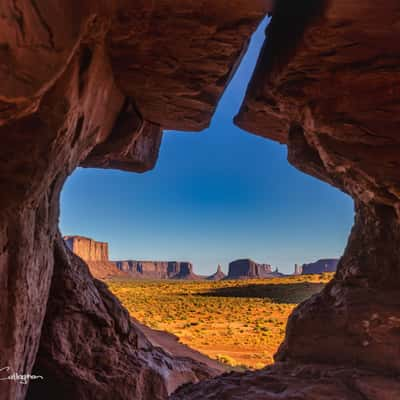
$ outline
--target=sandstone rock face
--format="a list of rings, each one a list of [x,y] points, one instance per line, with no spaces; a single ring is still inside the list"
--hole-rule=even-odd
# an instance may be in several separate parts
[[[301,268],[302,274],[320,274],[326,272],[335,272],[337,268],[337,265],[339,261],[338,259],[321,259],[317,261],[312,263],[307,264],[303,264]]]
[[[42,375],[46,379],[31,383],[27,399],[97,399],[101,400],[134,398],[143,399],[165,399],[167,395],[183,384],[214,376],[220,372],[201,362],[185,357],[177,357],[153,346],[141,330],[140,325],[131,320],[128,313],[102,282],[93,280],[85,263],[66,249],[60,237],[55,248],[55,270],[52,281],[50,293],[52,301],[47,310],[38,354],[33,370],[36,375]]]
[[[229,265],[229,267],[227,279],[243,279],[260,278],[267,277],[273,272],[271,265],[267,264],[259,264],[249,259],[242,259],[231,262]]]
[[[204,365],[170,356],[144,339],[138,327],[130,323],[125,311],[101,284],[93,280],[78,257],[67,255],[57,228],[59,196],[64,180],[77,166],[115,168],[143,172],[155,163],[163,129],[199,130],[207,126],[217,102],[237,64],[252,31],[272,4],[266,0],[179,1],[163,0],[155,2],[119,0],[111,2],[103,0],[20,2],[5,0],[0,4],[0,138],[0,349],[0,363],[19,373],[30,373],[33,367],[47,375],[46,386],[31,386],[30,398],[57,398],[64,395],[81,400],[104,399],[164,399],[177,385],[213,375]],[[320,0],[304,2],[281,0],[275,6],[267,40],[240,113],[235,122],[244,129],[288,145],[288,159],[296,167],[343,190],[355,199],[356,221],[334,280],[320,293],[298,307],[290,318],[285,339],[276,357],[286,363],[255,373],[227,375],[176,393],[177,398],[193,399],[220,398],[321,399],[330,398],[382,400],[399,398],[400,262],[400,144],[398,135],[400,94],[400,5],[398,0],[385,0],[384,7],[376,1]],[[28,387],[11,381],[0,381],[0,400],[24,399]],[[317,362],[325,365],[298,371],[295,364]]]
[[[86,262],[92,275],[96,278],[101,279],[107,279],[115,277],[126,277],[126,274],[118,269],[114,263],[109,261],[108,248],[108,243],[104,242],[99,242],[92,239],[80,236],[65,236],[63,239],[68,248],[75,254]]]
[[[282,363],[278,363],[265,369],[250,373],[235,373],[226,374],[214,379],[180,389],[172,396],[170,400],[213,400],[218,399],[243,400],[295,400],[299,399],[310,400],[391,400],[400,397],[400,382],[397,378],[390,376],[383,376],[367,370],[359,370],[352,368],[347,368],[324,364],[300,364],[294,365]]]
[[[252,32],[270,6],[268,1],[257,0],[182,2],[161,1],[157,3],[95,0],[44,2],[18,2],[6,0],[0,4],[0,30],[2,34],[0,49],[0,188],[2,193],[0,204],[0,363],[21,374],[30,373],[36,358],[46,313],[45,339],[51,350],[42,344],[39,358],[49,374],[46,383],[49,388],[67,384],[57,374],[62,363],[69,371],[71,389],[65,389],[67,393],[77,393],[80,399],[92,399],[97,397],[96,385],[105,376],[100,372],[97,383],[89,371],[97,361],[95,340],[84,351],[89,364],[78,372],[68,363],[79,364],[79,351],[64,362],[68,349],[75,349],[74,329],[64,337],[53,326],[47,309],[67,307],[70,298],[49,296],[53,273],[56,242],[60,240],[57,227],[59,211],[59,195],[65,179],[77,166],[112,167],[141,172],[151,167],[157,157],[162,128],[197,130],[206,125]],[[103,383],[97,393],[104,398],[152,398],[166,395],[165,385],[156,377],[151,388],[145,383],[153,376],[152,359],[140,361],[136,353],[122,346],[123,352],[110,350],[107,368],[124,365],[126,376],[140,376],[134,391],[129,390],[130,380],[119,380],[117,389]],[[88,318],[78,319],[79,308],[64,314],[62,325],[67,328],[69,318],[74,319],[81,332],[89,331],[97,338],[89,324],[104,321],[109,346],[118,348],[118,324],[111,324],[116,314],[124,312],[120,305],[114,305],[109,318],[102,316],[102,309],[91,308]],[[11,381],[0,381],[0,400],[19,400],[25,397],[27,386]],[[76,307],[83,307],[86,284],[76,293]],[[109,304],[106,291],[98,290],[98,300]],[[178,376],[181,367],[174,368],[174,360],[166,358]],[[78,282],[71,278],[67,281],[73,287],[79,287]],[[186,371],[175,381],[186,382]],[[165,354],[161,352],[157,363],[162,364]],[[126,361],[125,350],[129,350],[131,360]],[[136,375],[144,364],[143,375]],[[56,343],[61,343],[64,347],[57,350]],[[89,380],[89,390],[84,391]],[[79,282],[79,273],[74,276]]]
[[[112,168],[129,171],[144,172],[153,168],[157,159],[162,137],[162,128],[158,125],[144,120],[130,98],[127,98],[108,138],[103,142],[97,145],[80,165],[84,167],[108,168]]]
[[[400,286],[399,230],[400,216],[400,143],[398,133],[400,122],[400,77],[398,63],[400,56],[400,3],[395,0],[386,1],[384,9],[371,0],[360,3],[343,0],[312,1],[302,4],[283,0],[277,3],[268,32],[268,36],[236,123],[244,129],[286,144],[288,148],[288,159],[296,167],[343,190],[355,199],[356,221],[344,255],[338,265],[335,278],[323,291],[298,307],[290,318],[285,340],[277,356],[277,360],[318,361],[350,364],[396,373],[400,372],[399,356],[400,350],[398,337],[400,316],[398,297],[395,292]]]
[[[80,236],[65,236],[64,240],[69,249],[74,253],[85,261],[109,261],[108,250],[108,243],[104,242],[99,242],[92,239]]]
[[[144,119],[152,122],[156,122],[165,129],[192,130],[196,131],[207,127],[217,102],[230,78],[235,71],[239,61],[247,47],[249,36],[265,13],[271,9],[272,0],[200,0],[162,0],[155,2],[122,0],[110,30],[110,58],[116,81],[126,94],[133,98]]]
[[[206,278],[209,280],[215,281],[219,281],[226,278],[226,274],[222,271],[222,269],[220,265],[218,265],[217,270],[214,274]]]
[[[176,279],[197,280],[202,278],[193,273],[193,265],[189,262],[165,261],[138,261],[132,260],[116,261],[110,262],[108,252],[108,243],[104,242],[99,242],[92,239],[80,236],[65,236],[63,239],[69,249],[86,262],[93,276],[99,279],[104,279],[111,278],[115,276],[136,278],[153,279]]]

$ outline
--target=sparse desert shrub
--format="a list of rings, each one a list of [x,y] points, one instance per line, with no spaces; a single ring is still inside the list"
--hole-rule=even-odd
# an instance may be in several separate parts
[[[218,354],[227,369],[260,368],[272,362],[272,357],[284,336],[286,319],[297,303],[304,300],[322,288],[322,284],[331,279],[332,274],[322,277],[313,275],[264,280],[228,281],[214,282],[202,281],[198,282],[168,281],[108,281],[109,288],[121,301],[133,317],[153,328],[166,330],[176,335],[184,343],[211,356]],[[218,296],[220,290],[235,290],[235,295]],[[254,289],[248,292],[249,285]],[[240,353],[236,352],[240,345]],[[265,297],[250,297],[253,295]]]
[[[236,364],[236,363],[235,359],[231,357],[226,355],[219,354],[215,356],[216,360],[224,364],[231,366],[235,366]]]

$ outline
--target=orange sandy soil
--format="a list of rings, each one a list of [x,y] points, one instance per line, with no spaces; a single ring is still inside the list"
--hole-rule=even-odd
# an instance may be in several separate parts
[[[247,368],[256,369],[272,363],[274,354],[283,339],[288,316],[296,305],[321,290],[333,274],[297,276],[283,278],[214,282],[206,281],[163,281],[113,280],[107,282],[112,292],[118,297],[134,318],[152,328],[169,332],[177,336],[181,342],[202,353],[225,364],[230,368],[238,369]]]

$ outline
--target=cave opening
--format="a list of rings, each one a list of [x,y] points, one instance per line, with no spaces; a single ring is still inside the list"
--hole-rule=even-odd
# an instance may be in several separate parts
[[[287,163],[286,147],[247,133],[233,125],[233,118],[239,110],[264,41],[264,33],[270,20],[266,17],[253,35],[245,54],[226,88],[208,128],[199,133],[169,131],[165,132],[154,170],[141,174],[80,168],[68,179],[61,197],[61,232],[65,235],[80,235],[108,244],[109,254],[102,260],[92,261],[87,254],[76,251],[88,264],[95,277],[106,279],[114,292],[135,318],[145,325],[177,335],[180,341],[231,367],[242,368],[259,368],[273,362],[273,356],[283,338],[287,319],[294,306],[319,291],[332,275],[299,278],[294,283],[291,277],[295,264],[306,264],[318,261],[310,271],[320,273],[333,271],[344,247],[353,220],[353,207],[350,198],[328,185],[299,172]],[[213,275],[216,265],[222,265],[222,275],[228,275],[228,263],[248,257],[258,260],[259,282],[214,286],[206,283],[189,285],[177,294],[177,282],[167,282],[157,291],[152,283],[144,284],[114,283],[112,279],[177,279],[190,280]],[[224,312],[211,318],[208,307]],[[185,264],[191,265],[189,271],[176,273]],[[236,312],[232,315],[226,311],[231,307]],[[197,301],[202,308],[195,313]],[[273,277],[271,285],[264,280]],[[279,277],[278,271],[290,278]],[[215,334],[210,332],[210,326],[214,326]]]
[[[400,399],[399,298],[400,276],[399,171],[400,79],[398,74],[400,14],[398,0],[387,0],[383,8],[375,1],[354,2],[344,1],[313,1],[293,6],[291,1],[252,0],[184,2],[178,8],[176,0],[157,2],[25,2],[23,7],[12,0],[5,0],[0,24],[4,39],[1,45],[0,145],[0,294],[0,372],[14,371],[12,377],[0,377],[0,399],[81,399],[197,400],[207,398],[252,399],[257,397],[286,399],[301,396],[308,398],[369,399]],[[188,355],[191,351],[172,341],[165,345],[148,336],[101,280],[94,279],[85,262],[66,247],[58,226],[60,193],[67,176],[79,166],[144,172],[154,166],[164,130],[199,131],[206,128],[248,38],[266,13],[274,14],[267,38],[235,123],[244,130],[287,145],[289,162],[303,172],[342,190],[354,199],[355,221],[334,278],[321,290],[292,310],[283,339],[271,366],[255,371],[234,372],[221,375],[210,365]],[[208,242],[228,255],[227,248],[247,252],[233,257],[254,256],[259,263],[251,264],[251,271],[266,270],[269,261],[285,273],[283,261],[273,260],[274,250],[281,252],[272,240],[281,233],[272,219],[262,220],[256,201],[270,211],[276,191],[271,180],[263,198],[259,185],[243,185],[246,169],[259,163],[251,177],[272,177],[273,153],[264,153],[264,161],[256,153],[270,142],[253,137],[257,147],[247,148],[236,129],[228,141],[204,131],[204,142],[216,138],[215,144],[204,151],[194,135],[166,134],[160,151],[162,171],[169,166],[190,177],[192,194],[189,204],[207,206],[200,219],[204,229],[196,229],[200,256],[210,254]],[[152,197],[135,183],[136,192],[118,193],[119,210],[124,211],[122,200],[145,203],[151,212],[141,223],[137,215],[130,221],[127,232],[135,228],[137,249],[128,243],[129,256],[155,241],[158,233],[171,244],[166,248],[175,260],[191,259],[189,227],[197,228],[189,208],[168,197],[174,186],[170,175],[160,178],[165,187],[154,185]],[[313,247],[331,231],[325,219],[322,231],[315,231],[312,220],[326,203],[293,185],[286,199],[296,208],[307,198],[313,212],[305,221],[290,219],[289,233],[305,227],[316,234]],[[220,288],[187,295],[196,306],[212,297],[218,310],[218,301],[228,295],[243,302],[242,293],[256,295],[259,288],[240,280],[247,288]],[[196,152],[167,152],[180,140],[195,143],[208,186],[197,185],[188,165],[194,164]],[[84,222],[106,196],[113,203],[113,186],[107,188],[105,174],[102,193],[93,199],[85,213],[70,213]],[[230,162],[234,173],[214,179],[213,159]],[[152,202],[157,197],[167,205],[180,205],[161,214]],[[18,382],[21,372],[25,378],[32,372],[44,378],[26,385]],[[173,253],[174,235],[184,242],[185,254]],[[295,255],[288,263],[300,262],[287,235],[284,251]],[[97,227],[111,215],[104,207],[97,216]],[[281,207],[278,219],[282,224],[290,209]],[[227,133],[215,119],[210,127],[222,134]],[[104,244],[93,249],[103,259],[107,249]],[[180,211],[187,225],[177,226],[176,211]],[[220,190],[227,194],[211,214]],[[150,224],[150,216],[161,222],[161,215],[171,216],[160,224]],[[234,175],[233,191],[222,190]],[[245,226],[252,211],[259,219]],[[143,182],[157,174],[157,168],[143,177]],[[178,263],[167,266],[169,272],[179,271]],[[195,261],[199,268],[206,267],[206,258]],[[67,185],[73,185],[83,170],[78,171]],[[263,244],[261,256],[255,252],[258,242]],[[235,212],[235,201],[247,206]],[[186,321],[197,330],[199,321]],[[263,335],[265,326],[259,320],[258,329]],[[184,260],[184,270],[191,271],[190,263]],[[115,186],[124,187],[114,174]],[[326,217],[335,218],[334,212],[325,212]],[[251,187],[259,189],[247,198]],[[120,250],[112,243],[111,252]]]

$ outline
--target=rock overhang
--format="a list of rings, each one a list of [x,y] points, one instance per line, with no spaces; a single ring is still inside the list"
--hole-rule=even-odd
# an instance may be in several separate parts
[[[4,325],[15,329],[0,330],[0,343],[5,350],[0,361],[31,370],[39,343],[46,307],[67,307],[63,293],[82,280],[90,286],[102,312],[111,322],[122,312],[121,306],[114,302],[108,313],[104,307],[111,304],[107,291],[92,284],[91,277],[76,275],[76,260],[71,256],[53,256],[63,252],[57,232],[58,196],[65,178],[78,165],[123,169],[142,172],[154,166],[163,129],[200,130],[206,126],[252,31],[271,5],[269,1],[197,2],[163,0],[158,2],[100,1],[67,2],[25,3],[19,7],[13,0],[2,4],[3,17],[0,22],[5,41],[2,46],[0,122],[4,145],[0,149],[0,187],[4,195],[0,201],[0,267],[8,283],[1,286],[4,303],[0,307]],[[323,293],[298,308],[290,319],[285,341],[277,357],[281,360],[311,360],[361,365],[386,374],[400,371],[396,348],[399,316],[397,298],[400,276],[398,243],[400,239],[399,218],[399,104],[400,6],[397,0],[387,0],[384,7],[371,0],[361,3],[339,0],[309,1],[304,6],[281,0],[277,5],[265,46],[237,122],[245,130],[288,144],[290,162],[300,169],[348,192],[356,201],[356,221],[346,251],[334,280]],[[0,398],[24,398],[24,388],[7,387]],[[54,267],[57,271],[58,296],[48,297]],[[59,323],[51,311],[44,326],[51,338],[53,326]],[[33,311],[23,306],[27,299],[36,300]],[[110,322],[107,338],[117,338]],[[58,376],[55,381],[61,388],[66,382]],[[93,318],[84,321],[92,328]],[[68,286],[61,277],[68,276]],[[345,355],[339,350],[345,344]]]

